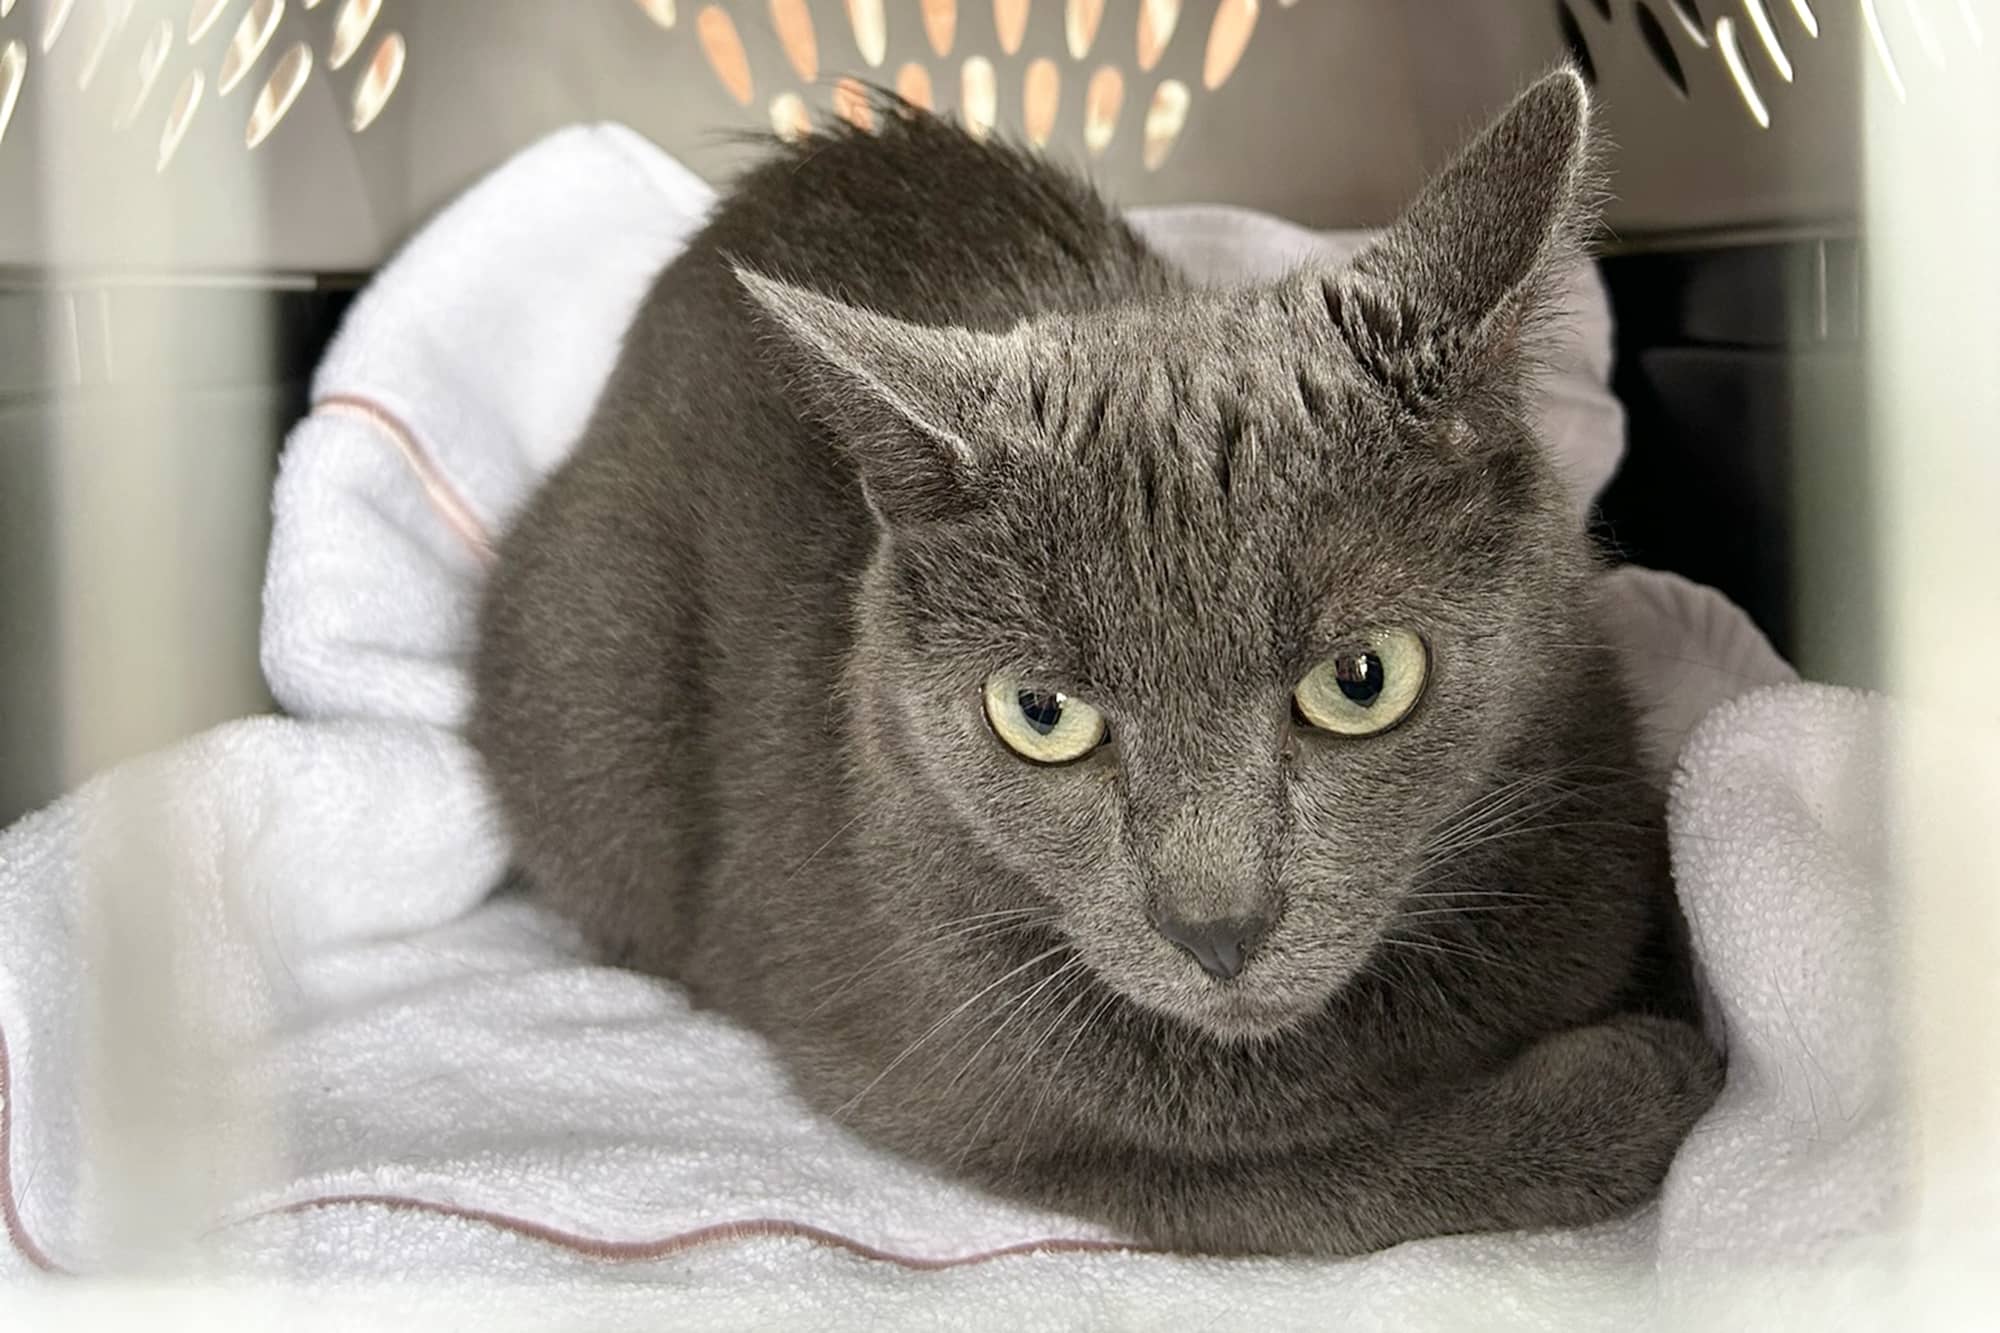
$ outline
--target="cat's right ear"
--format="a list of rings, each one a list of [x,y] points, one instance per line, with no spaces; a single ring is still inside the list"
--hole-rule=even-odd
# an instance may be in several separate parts
[[[1400,395],[1418,401],[1450,395],[1450,388],[1494,369],[1511,370],[1521,360],[1515,352],[1538,341],[1564,266],[1581,252],[1596,223],[1600,186],[1589,89],[1577,70],[1566,67],[1535,82],[1429,183],[1400,219],[1362,250],[1346,269],[1317,281],[1334,333],[1348,343],[1362,365]]]
[[[861,309],[738,266],[734,275],[782,342],[781,352],[788,383],[801,400],[799,406],[834,432],[855,458],[871,508],[890,528],[950,520],[971,510],[980,459],[972,439],[998,385],[1007,381],[1019,352],[1007,337],[954,328],[917,325]]]

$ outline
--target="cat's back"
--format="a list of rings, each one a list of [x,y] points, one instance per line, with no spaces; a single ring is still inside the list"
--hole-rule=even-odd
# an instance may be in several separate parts
[[[912,109],[884,105],[872,133],[836,122],[795,144],[778,146],[729,190],[699,237],[665,276],[660,293],[670,301],[680,292],[708,288],[745,316],[749,312],[728,272],[736,264],[917,323],[998,329],[1040,311],[1080,309],[1158,290],[1166,283],[1165,269],[1086,180],[1034,153],[1003,142],[976,139],[954,123]]]

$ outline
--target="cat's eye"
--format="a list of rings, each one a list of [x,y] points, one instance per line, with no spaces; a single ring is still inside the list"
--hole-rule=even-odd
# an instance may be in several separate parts
[[[991,730],[1009,749],[1027,761],[1047,765],[1065,764],[1085,757],[1105,741],[1108,729],[1101,713],[1081,700],[1058,691],[1035,687],[1003,673],[989,678],[983,692],[984,711]]]
[[[1361,737],[1383,732],[1407,716],[1421,697],[1428,675],[1428,651],[1422,639],[1408,630],[1385,630],[1364,634],[1314,667],[1294,689],[1294,701],[1298,715],[1314,728],[1344,736]]]

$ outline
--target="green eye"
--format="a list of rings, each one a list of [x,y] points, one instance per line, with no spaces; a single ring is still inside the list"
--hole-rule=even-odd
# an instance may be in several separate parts
[[[1009,676],[996,675],[987,681],[983,694],[984,710],[990,727],[999,739],[1020,757],[1035,763],[1049,765],[1068,763],[1088,755],[1105,740],[1107,728],[1103,717],[1096,709],[1078,699],[1056,691],[1031,688]]]
[[[1293,700],[1302,719],[1320,730],[1359,738],[1383,732],[1407,716],[1422,694],[1428,676],[1428,652],[1422,639],[1405,629],[1373,632],[1315,666],[1295,688]]]

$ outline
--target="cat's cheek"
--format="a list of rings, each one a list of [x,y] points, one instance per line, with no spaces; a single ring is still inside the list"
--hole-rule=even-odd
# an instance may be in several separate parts
[[[1296,970],[1303,978],[1343,975],[1365,959],[1406,891],[1411,865],[1420,853],[1424,831],[1433,821],[1435,794],[1446,775],[1426,775],[1422,781],[1349,770],[1321,774],[1311,783],[1295,783],[1291,791],[1290,826],[1280,877],[1286,908],[1266,950],[1274,968]]]
[[[1204,979],[1192,964],[1168,945],[1146,919],[1143,889],[1135,875],[1111,875],[1094,879],[1078,877],[1069,880],[1060,908],[1065,932],[1094,975],[1113,989],[1145,1008],[1184,1020],[1198,1009]]]
[[[1025,766],[998,790],[985,813],[986,822],[1006,839],[1008,859],[1015,868],[1054,885],[1075,877],[1096,878],[1114,870],[1123,841],[1123,823],[1112,777],[1100,769],[1039,770]]]
[[[1038,766],[1011,754],[982,727],[959,729],[949,753],[924,755],[921,771],[909,776],[941,794],[964,832],[1008,868],[1036,882],[1049,897],[1067,878],[1101,876],[1113,867],[1123,837],[1114,764],[1110,755],[1093,755],[1073,764],[1053,767]]]
[[[1343,879],[1319,872],[1309,863],[1291,865],[1286,891],[1288,912],[1263,948],[1262,968],[1255,978],[1274,998],[1305,1005],[1325,998],[1367,963],[1387,928],[1400,895],[1390,891],[1389,866],[1342,866]]]

